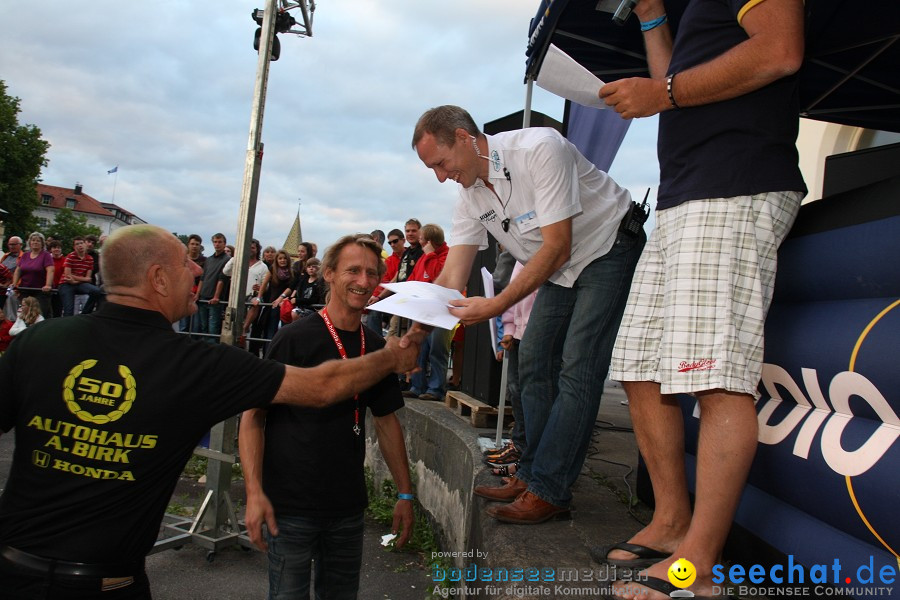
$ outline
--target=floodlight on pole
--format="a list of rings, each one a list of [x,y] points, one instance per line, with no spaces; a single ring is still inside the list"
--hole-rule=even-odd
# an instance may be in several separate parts
[[[315,9],[315,0],[266,0],[265,9],[256,9],[251,12],[251,17],[259,26],[255,36],[254,47],[259,53],[251,116],[250,130],[245,160],[244,176],[234,260],[237,267],[234,271],[228,307],[224,316],[221,342],[233,345],[241,336],[246,309],[244,305],[247,276],[249,266],[248,253],[254,227],[259,182],[263,156],[262,129],[270,61],[277,60],[281,48],[276,33],[289,33],[304,37],[312,37],[312,19]],[[287,12],[298,7],[302,16],[302,24]]]
[[[312,22],[315,9],[315,0],[301,0],[297,3],[286,0],[280,0],[280,5],[275,16],[275,35],[272,44],[271,61],[277,61],[280,56],[280,42],[277,36],[278,33],[289,33],[304,37],[312,37]],[[260,27],[255,30],[253,48],[259,52],[263,28],[263,20],[265,13],[265,9],[254,9],[251,13],[251,17]],[[300,9],[302,24],[298,22],[288,11],[298,8]]]

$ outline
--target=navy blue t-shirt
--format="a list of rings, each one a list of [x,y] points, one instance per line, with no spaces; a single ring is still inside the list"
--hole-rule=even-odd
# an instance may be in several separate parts
[[[733,99],[700,106],[666,111],[660,114],[658,148],[661,176],[657,209],[671,208],[689,200],[747,195],[775,191],[807,191],[798,166],[798,156],[795,144],[798,128],[799,104],[796,75],[778,80],[764,87]],[[675,74],[713,59],[749,38],[737,19],[743,6],[757,0],[691,0],[683,15],[674,42],[669,74]],[[676,102],[678,98],[678,78],[676,74],[673,86]]]

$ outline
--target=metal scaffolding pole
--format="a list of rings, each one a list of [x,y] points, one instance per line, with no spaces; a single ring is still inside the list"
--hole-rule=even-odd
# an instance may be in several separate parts
[[[252,547],[244,527],[239,522],[230,494],[232,465],[238,461],[236,443],[238,417],[234,416],[216,425],[210,431],[210,449],[197,448],[194,453],[208,458],[205,498],[193,520],[166,515],[164,522],[164,536],[155,545],[153,552],[193,543],[210,550],[206,558],[211,561],[220,548],[240,544],[248,548]],[[236,266],[233,276],[220,339],[221,343],[234,345],[243,332],[243,321],[246,310],[245,295],[249,265],[249,246],[253,233],[263,153],[262,131],[268,76],[275,36],[277,0],[266,0],[261,30],[256,78],[252,106],[234,258]]]

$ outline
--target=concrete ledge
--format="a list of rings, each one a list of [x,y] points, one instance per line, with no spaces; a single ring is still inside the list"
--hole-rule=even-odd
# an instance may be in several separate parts
[[[407,399],[405,408],[397,413],[403,426],[410,464],[414,474],[416,491],[418,499],[440,530],[443,550],[460,554],[449,561],[456,566],[463,566],[470,561],[461,554],[473,549],[473,530],[474,498],[472,494],[476,472],[481,469],[481,452],[477,442],[478,431],[449,410],[443,403]],[[380,452],[373,452],[378,448],[373,425],[367,427],[367,452],[366,465],[372,469],[378,482],[391,476]]]
[[[536,525],[511,525],[498,523],[483,512],[490,503],[472,495],[475,484],[500,485],[501,481],[484,466],[477,437],[488,430],[477,429],[442,403],[412,400],[398,414],[404,427],[410,463],[417,479],[416,488],[419,500],[442,533],[442,550],[461,554],[448,560],[457,570],[446,582],[459,598],[562,598],[576,596],[596,597],[605,593],[608,578],[615,575],[591,560],[589,551],[592,546],[626,540],[642,526],[629,514],[625,499],[634,487],[637,452],[627,407],[619,403],[625,398],[620,388],[607,385],[584,468],[573,486],[572,521],[553,521]],[[526,574],[522,581],[486,581],[487,569],[497,574],[497,568],[511,574],[518,569],[521,576],[531,570],[531,578]],[[367,463],[379,479],[390,476],[379,452],[368,452]],[[370,427],[369,450],[376,450],[374,427]],[[641,519],[649,518],[649,509],[637,506]]]

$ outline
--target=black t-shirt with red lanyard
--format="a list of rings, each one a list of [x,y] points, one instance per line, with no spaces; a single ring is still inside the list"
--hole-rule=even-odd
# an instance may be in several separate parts
[[[404,405],[396,375],[391,374],[358,396],[358,402],[352,397],[327,409],[312,409],[274,404],[269,408],[266,421],[263,472],[263,488],[278,515],[313,518],[341,518],[361,513],[367,504],[363,467],[366,449],[365,416],[367,407],[375,417],[388,415]],[[314,313],[280,329],[269,346],[267,357],[296,366],[311,367],[331,359],[343,358],[320,313]],[[348,331],[335,329],[349,359],[360,356],[362,340],[360,330]],[[371,353],[386,345],[383,339],[369,328],[364,328],[365,351]]]

